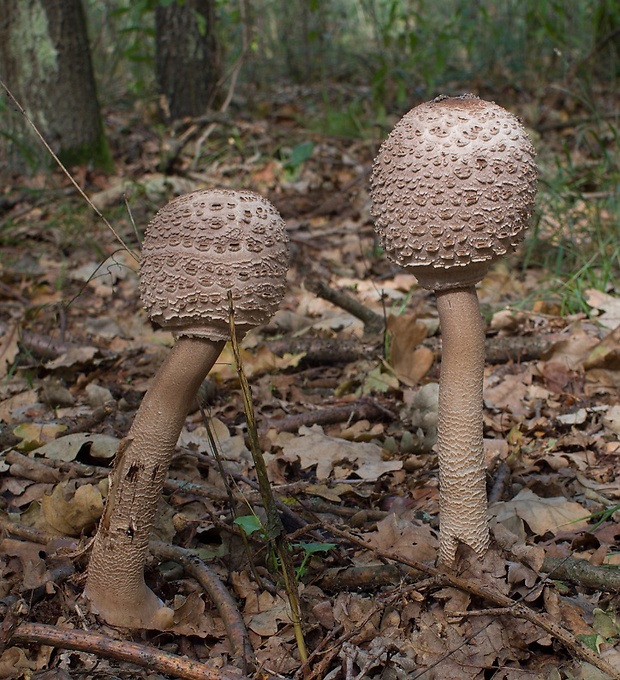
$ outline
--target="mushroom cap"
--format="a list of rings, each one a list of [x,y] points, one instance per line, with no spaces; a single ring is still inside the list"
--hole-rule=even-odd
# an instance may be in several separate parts
[[[250,329],[267,322],[276,310],[285,293],[288,264],[288,237],[283,219],[268,200],[254,192],[223,189],[208,189],[179,196],[160,209],[149,224],[143,241],[140,271],[142,301],[152,321],[180,336],[204,337],[215,341],[230,339],[228,291],[232,291],[236,332],[241,336]]]
[[[494,260],[513,251],[523,238],[534,208],[537,177],[534,148],[518,118],[501,107],[470,94],[457,97],[442,96],[413,108],[399,121],[381,147],[373,165],[371,180],[372,213],[380,242],[388,257],[401,266],[413,266],[420,285],[437,290],[473,285],[484,277]]]

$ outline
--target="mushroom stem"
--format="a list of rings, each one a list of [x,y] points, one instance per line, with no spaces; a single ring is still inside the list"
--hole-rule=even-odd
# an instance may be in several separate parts
[[[172,624],[173,612],[145,585],[143,573],[149,542],[169,464],[186,417],[201,384],[222,351],[224,342],[192,337],[180,337],[155,376],[137,412],[131,429],[119,447],[110,481],[110,488],[105,510],[93,544],[85,593],[94,608],[110,625],[162,629]]]
[[[485,464],[483,445],[483,389],[485,332],[476,291],[473,286],[435,292],[442,334],[442,358],[439,391],[438,432],[438,451],[440,478],[440,538],[439,561],[448,566],[453,564],[459,542],[467,544],[480,556],[484,555],[489,545]]]

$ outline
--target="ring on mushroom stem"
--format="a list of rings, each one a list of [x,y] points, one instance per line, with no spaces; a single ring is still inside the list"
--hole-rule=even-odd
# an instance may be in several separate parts
[[[468,94],[457,97],[442,96],[412,109],[395,126],[375,158],[371,180],[372,212],[380,242],[388,257],[401,266],[412,267],[420,285],[435,291],[443,341],[439,396],[438,445],[440,484],[440,561],[447,565],[453,564],[459,541],[468,545],[481,557],[489,547],[482,421],[483,415],[484,328],[475,287],[498,258],[513,251],[523,238],[533,212],[537,178],[534,149],[519,119],[498,105]]]
[[[143,244],[140,270],[142,299],[152,321],[173,332],[177,341],[155,376],[116,455],[107,502],[94,542],[89,565],[85,594],[94,610],[110,625],[162,629],[173,623],[173,613],[144,582],[144,568],[150,536],[171,458],[186,417],[201,384],[230,336],[228,290],[235,301],[235,330],[240,339],[249,329],[266,323],[275,312],[285,292],[288,261],[286,225],[270,201],[252,192],[215,189],[198,191],[178,197],[161,209],[149,224]]]

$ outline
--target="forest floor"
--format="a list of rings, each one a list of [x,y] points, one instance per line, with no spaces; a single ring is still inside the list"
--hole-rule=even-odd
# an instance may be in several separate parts
[[[137,234],[160,207],[177,194],[209,186],[253,189],[271,198],[288,224],[292,258],[286,298],[271,323],[243,340],[242,363],[250,381],[261,445],[298,568],[303,628],[311,660],[302,668],[284,592],[260,529],[248,535],[252,567],[235,516],[263,517],[247,443],[246,415],[232,353],[226,349],[204,386],[203,401],[228,481],[222,481],[200,410],[189,415],[172,464],[156,532],[158,540],[193,550],[228,588],[242,617],[253,651],[242,660],[232,649],[218,606],[175,560],[148,561],[147,581],[177,611],[173,627],[164,631],[126,631],[105,626],[90,612],[82,594],[89,542],[102,511],[112,458],[150,381],[172,344],[172,335],[152,327],[140,305],[136,263],[58,170],[5,181],[0,199],[0,471],[0,606],[2,613],[0,678],[166,678],[148,655],[144,668],[90,642],[85,652],[42,639],[28,624],[46,624],[64,632],[91,631],[126,644],[130,641],[202,662],[213,678],[238,677],[230,666],[242,667],[249,678],[342,679],[605,678],[598,660],[620,669],[620,404],[620,300],[617,289],[584,291],[585,311],[568,314],[547,288],[548,272],[524,266],[520,254],[494,268],[478,289],[488,333],[484,424],[493,547],[482,565],[463,552],[454,574],[434,570],[438,541],[438,468],[434,448],[441,345],[433,295],[417,286],[413,275],[388,263],[376,244],[369,208],[368,179],[372,159],[386,130],[353,139],[314,132],[301,125],[294,93],[260,117],[187,121],[167,131],[114,114],[106,120],[117,166],[113,176],[76,168],[73,175],[130,249],[139,251]],[[325,298],[335,290],[388,320],[385,334]],[[550,163],[554,139],[539,141],[541,164]],[[554,215],[546,213],[539,222],[553,229]]]

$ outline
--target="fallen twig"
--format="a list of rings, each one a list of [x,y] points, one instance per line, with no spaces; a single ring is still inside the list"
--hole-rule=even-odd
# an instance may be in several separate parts
[[[336,339],[304,335],[297,337],[289,336],[265,343],[270,351],[279,356],[286,353],[295,354],[305,354],[299,363],[308,366],[320,366],[352,363],[364,357],[366,352],[359,342],[340,338]]]
[[[372,421],[381,420],[395,420],[395,415],[372,399],[362,399],[353,403],[337,406],[333,406],[270,420],[268,426],[282,432],[296,432],[300,427],[304,426],[333,424],[353,420],[367,419]]]
[[[224,624],[233,656],[239,661],[239,668],[244,672],[255,670],[256,662],[254,653],[245,624],[231,595],[211,569],[189,550],[157,541],[151,541],[149,545],[151,552],[161,559],[176,561],[182,566],[186,573],[196,579],[214,603]]]
[[[541,571],[549,574],[549,578],[560,580],[566,580],[589,588],[614,592],[620,592],[620,567],[616,565],[592,565],[586,560],[571,557],[565,558],[551,558],[547,557],[544,561]]]
[[[310,276],[306,278],[305,284],[307,289],[319,297],[328,301],[353,315],[364,323],[365,332],[369,335],[379,334],[383,333],[385,326],[385,321],[383,317],[367,307],[354,298],[342,291],[334,289],[316,276]]]
[[[216,669],[194,660],[165,652],[149,646],[122,640],[115,640],[99,633],[83,631],[42,624],[23,622],[16,626],[7,642],[32,643],[82,651],[92,653],[98,656],[133,663],[139,666],[187,680],[250,680],[247,676],[232,670],[228,671]]]

